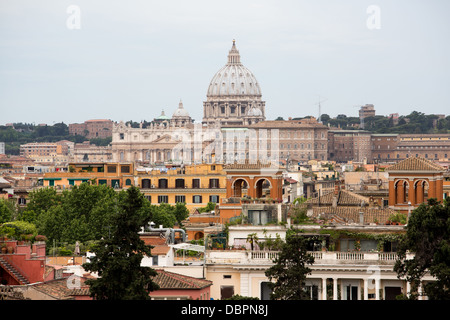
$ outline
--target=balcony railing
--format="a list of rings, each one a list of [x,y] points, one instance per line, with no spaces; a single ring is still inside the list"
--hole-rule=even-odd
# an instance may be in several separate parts
[[[331,263],[335,264],[351,262],[364,264],[371,263],[392,264],[396,261],[398,256],[396,252],[343,252],[311,251],[310,253],[314,258],[316,263],[324,264]],[[211,251],[207,253],[207,263],[232,263],[253,264],[257,263],[266,264],[271,264],[276,257],[278,257],[279,251],[240,251],[218,250],[216,251]],[[408,254],[406,258],[411,259],[414,255]]]

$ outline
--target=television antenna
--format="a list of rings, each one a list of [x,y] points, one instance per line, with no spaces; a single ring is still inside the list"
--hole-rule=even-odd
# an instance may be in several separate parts
[[[318,122],[321,122],[321,114],[322,116],[321,109],[321,104],[326,101],[329,99],[327,99],[321,100],[319,95],[319,99],[318,103],[315,104],[318,105]]]

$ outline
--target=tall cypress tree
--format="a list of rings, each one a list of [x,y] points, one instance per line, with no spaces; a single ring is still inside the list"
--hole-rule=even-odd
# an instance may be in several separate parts
[[[93,250],[95,255],[89,263],[82,264],[85,270],[98,273],[99,278],[85,281],[90,287],[90,296],[98,300],[144,300],[149,299],[149,292],[159,289],[158,285],[152,281],[152,277],[156,276],[156,271],[149,267],[141,267],[141,261],[144,255],[151,255],[151,247],[146,245],[140,238],[138,233],[144,225],[149,224],[149,213],[144,208],[144,198],[138,188],[131,187],[125,191],[121,191],[117,206],[117,212],[113,215],[112,222],[111,236],[100,241]]]
[[[309,298],[305,290],[305,282],[307,274],[311,274],[311,269],[306,265],[314,263],[314,257],[307,252],[307,241],[298,231],[292,230],[286,236],[286,242],[282,245],[282,249],[277,257],[274,261],[274,265],[265,271],[265,275],[271,280],[276,280],[268,285],[272,290],[271,299],[276,300],[308,300]]]

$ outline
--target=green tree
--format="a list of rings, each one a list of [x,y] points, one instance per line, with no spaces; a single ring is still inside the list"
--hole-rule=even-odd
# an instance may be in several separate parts
[[[141,261],[145,254],[151,256],[151,247],[146,245],[140,238],[138,233],[142,227],[148,224],[150,216],[144,205],[144,198],[139,189],[134,186],[120,193],[117,210],[113,215],[111,237],[100,241],[94,248],[94,255],[89,263],[82,264],[85,270],[98,273],[99,278],[86,281],[90,288],[90,295],[98,300],[140,300],[149,299],[149,292],[158,289],[158,285],[152,281],[152,277],[156,276],[156,271],[149,267],[141,267]]]
[[[439,203],[436,199],[429,199],[427,204],[422,204],[412,212],[407,225],[407,231],[405,236],[399,244],[398,253],[398,259],[395,264],[394,271],[397,272],[399,278],[405,277],[407,281],[411,283],[411,299],[416,299],[418,286],[424,275],[428,272],[437,279],[434,281],[424,283],[423,288],[426,295],[432,300],[450,300],[450,201],[448,197],[443,203]],[[406,254],[408,250],[414,253],[414,259],[406,259]]]
[[[0,199],[0,224],[6,222],[10,221],[14,218],[13,217],[14,212],[12,208],[12,204],[7,200],[3,199]]]
[[[270,281],[275,280],[275,282],[270,282],[269,286],[272,290],[271,299],[276,300],[306,300],[310,298],[305,291],[305,282],[307,274],[311,274],[311,269],[306,265],[314,263],[314,257],[307,252],[307,241],[298,231],[291,229],[286,235],[286,241],[283,245],[278,257],[274,259],[274,265],[266,270],[265,274]]]
[[[258,237],[256,233],[250,233],[252,234],[248,234],[246,241],[248,243],[250,243],[251,249],[253,251],[255,245],[259,244],[258,243],[259,238]]]
[[[56,189],[51,187],[47,187],[33,190],[29,195],[28,199],[28,203],[25,210],[22,213],[19,219],[27,221],[32,223],[36,222],[39,215],[60,204],[61,202],[61,195],[57,193]]]
[[[174,213],[174,207],[170,205],[165,203],[162,203],[158,205],[151,205],[150,209],[151,215],[150,214],[151,221],[157,225],[157,226],[161,225],[167,228],[173,228],[175,224],[177,221],[177,219]]]
[[[199,212],[202,213],[206,212],[210,212],[214,210],[215,210],[216,204],[217,203],[212,202],[208,202],[206,206],[198,209]]]
[[[186,206],[185,203],[176,203],[174,210],[174,214],[176,219],[179,226],[182,226],[182,221],[189,217],[189,211]]]

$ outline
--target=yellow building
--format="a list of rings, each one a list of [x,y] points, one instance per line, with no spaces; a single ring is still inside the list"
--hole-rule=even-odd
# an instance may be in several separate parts
[[[89,182],[98,185],[105,184],[117,189],[127,187],[134,185],[134,165],[131,163],[83,163],[70,163],[69,166],[68,171],[61,171],[45,173],[43,179],[42,185],[45,187],[56,187],[60,189],[67,189],[75,185],[79,185],[84,182]]]
[[[47,187],[55,187],[59,189],[68,189],[72,186],[79,185],[84,182],[89,182],[96,185],[105,184],[116,189],[123,189],[133,185],[139,187],[146,198],[153,204],[167,203],[173,205],[180,201],[185,203],[190,212],[194,212],[198,208],[204,207],[210,202],[219,203],[220,199],[225,198],[226,194],[226,176],[221,164],[205,164],[181,166],[164,166],[157,168],[135,168],[133,163],[81,163],[71,163],[67,171],[52,172],[44,174],[42,186]]]
[[[158,169],[149,169],[145,168],[136,170],[137,185],[152,204],[168,203],[173,205],[179,202],[184,202],[191,213],[198,208],[205,207],[208,202],[219,203],[220,199],[225,198],[226,194],[226,176],[223,170],[222,164],[200,164],[181,167],[165,167]]]

